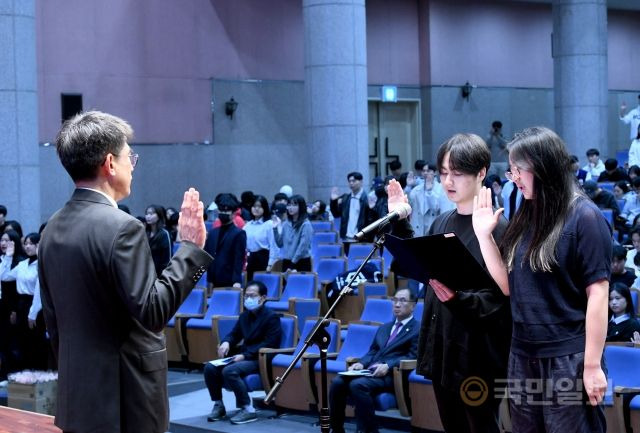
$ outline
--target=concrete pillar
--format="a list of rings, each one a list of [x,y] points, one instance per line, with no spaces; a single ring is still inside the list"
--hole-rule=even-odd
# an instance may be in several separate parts
[[[367,73],[366,56],[366,21],[364,0],[303,0],[304,33],[305,41],[305,96],[308,162],[309,201],[319,199],[328,201],[331,186],[338,186],[342,192],[348,192],[346,174],[352,171],[360,171],[364,176],[364,186],[368,185]]]
[[[607,62],[607,13],[605,0],[553,0],[553,43],[552,50],[554,61],[554,97],[556,130],[565,141],[571,151],[586,163],[585,151],[589,148],[598,148],[605,157],[609,153],[607,138],[608,83]]]
[[[0,0],[0,197],[0,203],[8,207],[7,219],[20,221],[25,234],[38,230],[40,223],[40,194],[37,101],[36,84],[37,80],[36,51],[35,0]]]

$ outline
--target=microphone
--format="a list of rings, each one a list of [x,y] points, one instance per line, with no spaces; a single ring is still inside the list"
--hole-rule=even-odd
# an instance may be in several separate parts
[[[385,226],[390,223],[403,219],[407,218],[411,213],[412,209],[408,203],[401,203],[394,211],[388,214],[384,217],[368,225],[355,235],[355,239],[359,241],[368,234],[372,232],[377,231]]]

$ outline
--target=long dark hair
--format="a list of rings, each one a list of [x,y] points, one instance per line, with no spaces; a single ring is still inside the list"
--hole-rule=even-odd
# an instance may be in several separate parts
[[[580,194],[576,186],[576,180],[571,168],[571,160],[563,141],[556,133],[546,127],[532,127],[519,132],[508,145],[510,160],[523,169],[532,173],[534,178],[532,200],[524,200],[507,228],[501,243],[502,256],[509,270],[513,269],[515,252],[525,233],[533,233],[523,260],[527,261],[534,272],[541,271],[550,272],[557,263],[556,248],[564,223],[575,198]]]
[[[636,317],[635,311],[635,307],[633,303],[629,287],[623,283],[618,282],[611,285],[609,289],[609,295],[614,291],[618,292],[626,301],[627,305],[626,307],[625,314],[628,314],[631,319]],[[613,312],[609,308],[609,317],[611,317]]]
[[[166,212],[163,206],[153,204],[146,207],[145,213],[146,215],[146,210],[153,209],[158,216],[158,220],[156,224],[156,233],[160,232],[166,225]],[[148,234],[151,230],[151,226],[145,222],[145,227]]]
[[[26,259],[27,256],[23,248],[22,241],[20,236],[17,231],[10,229],[4,232],[14,244],[15,247],[11,265],[11,270],[20,262]]]
[[[295,230],[299,230],[304,222],[308,218],[306,202],[304,198],[300,195],[296,194],[289,198],[288,203],[297,204],[299,209],[298,217],[296,221],[291,221],[292,225]]]

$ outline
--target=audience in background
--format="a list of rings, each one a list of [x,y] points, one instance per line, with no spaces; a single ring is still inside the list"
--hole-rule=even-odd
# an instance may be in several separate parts
[[[246,271],[248,280],[252,280],[254,272],[259,271],[270,271],[277,258],[278,250],[273,233],[273,223],[271,219],[271,212],[266,198],[261,195],[256,195],[251,210],[252,219],[247,222],[243,229],[246,233],[247,257],[247,262]]]
[[[306,203],[303,197],[299,195],[294,195],[288,200],[287,209],[289,220],[283,222],[278,218],[274,219],[274,227],[273,231],[276,243],[282,250],[282,271],[292,270],[301,271],[311,271],[311,245],[313,229],[307,215],[307,210]]]
[[[622,180],[631,181],[628,175],[624,169],[618,166],[618,162],[615,158],[610,158],[605,161],[605,171],[603,171],[597,179],[598,182],[617,182]]]
[[[636,343],[640,343],[640,324],[636,317],[635,310],[629,287],[622,283],[612,283],[609,289],[609,315],[610,319],[607,331],[606,342],[627,342],[632,341]]]
[[[586,155],[589,162],[583,168],[591,177],[593,179],[598,179],[601,173],[605,170],[605,166],[599,157],[600,153],[598,149],[592,148],[586,151]]]
[[[633,286],[636,276],[634,271],[626,269],[625,267],[627,255],[627,249],[619,245],[613,245],[611,271],[610,284],[618,283],[619,282],[624,284],[629,287]]]
[[[159,205],[149,205],[145,212],[145,228],[157,276],[159,277],[170,261],[172,252],[172,242],[169,232],[165,229],[166,223],[165,211],[163,207]]]

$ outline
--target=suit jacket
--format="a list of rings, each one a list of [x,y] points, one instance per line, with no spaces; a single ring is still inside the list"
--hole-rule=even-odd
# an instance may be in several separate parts
[[[340,199],[332,200],[330,202],[330,209],[334,217],[341,218],[340,223],[340,237],[344,239],[346,236],[348,224],[350,207],[351,193],[346,193],[341,196],[342,200],[339,205],[338,203]],[[363,190],[360,199],[360,210],[357,223],[357,231],[361,230],[365,225],[371,222],[373,212],[371,210],[368,205],[368,200],[366,191]]]
[[[392,331],[395,321],[382,325],[378,330],[368,352],[358,361],[366,368],[375,363],[386,363],[391,369],[399,365],[401,359],[416,359],[417,353],[419,330],[419,323],[413,318],[403,326],[394,339],[389,345],[386,344]]]
[[[245,310],[240,314],[239,318],[234,327],[222,340],[228,342],[232,352],[244,355],[245,360],[257,360],[259,351],[262,347],[269,348],[276,348],[280,347],[281,331],[280,319],[278,315],[266,306],[263,305],[254,311]]]
[[[227,229],[219,246],[219,236],[221,232],[221,228],[215,228],[209,231],[204,249],[208,253],[215,259],[209,267],[207,274],[207,281],[219,287],[231,286],[235,283],[242,283],[242,272],[246,248],[246,232],[232,224]]]
[[[209,265],[211,257],[192,243],[185,241],[157,280],[145,229],[141,222],[116,208],[102,194],[84,189],[76,189],[68,203],[49,220],[39,245],[39,273],[44,317],[59,367],[57,411],[55,424],[65,431],[82,432],[164,432],[168,429],[167,364],[165,340],[162,330]]]

